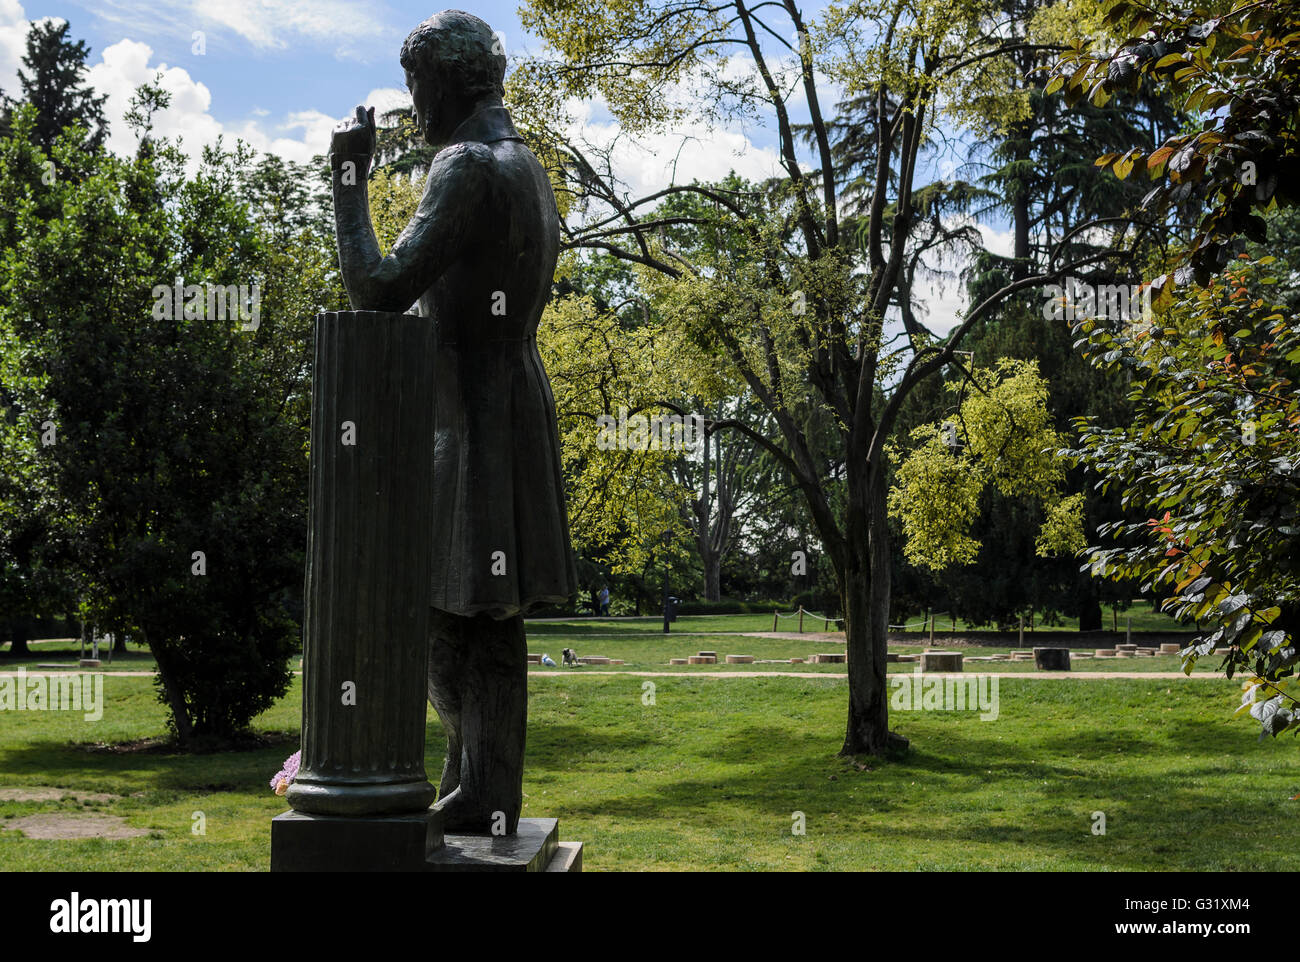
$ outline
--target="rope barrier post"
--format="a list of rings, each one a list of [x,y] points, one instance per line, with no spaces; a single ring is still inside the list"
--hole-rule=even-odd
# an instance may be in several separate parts
[[[774,609],[773,618],[773,626],[772,631],[776,632],[778,624],[778,612]]]
[[[1024,616],[1022,613],[1019,617],[1019,642],[1018,647],[1024,648]]]
[[[798,630],[801,634],[803,631],[804,610],[802,604],[799,607],[799,625]]]
[[[1126,617],[1126,644],[1131,644],[1131,614]]]
[[[934,643],[934,637],[936,614],[932,612],[930,613],[929,636],[929,641],[931,647]]]

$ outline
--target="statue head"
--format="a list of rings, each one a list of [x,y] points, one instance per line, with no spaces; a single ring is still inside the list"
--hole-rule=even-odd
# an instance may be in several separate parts
[[[445,144],[457,126],[478,108],[487,105],[500,105],[506,62],[498,37],[483,20],[460,10],[446,10],[418,24],[403,43],[400,58],[413,99],[416,118],[426,142],[436,147]]]

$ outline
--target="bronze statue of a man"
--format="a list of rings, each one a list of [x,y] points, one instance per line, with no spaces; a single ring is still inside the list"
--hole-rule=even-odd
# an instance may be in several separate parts
[[[435,326],[437,350],[428,362],[437,400],[431,456],[434,460],[434,514],[428,692],[449,739],[438,804],[448,831],[514,833],[520,816],[527,702],[524,614],[541,603],[566,601],[577,589],[565,509],[554,402],[534,337],[550,289],[559,247],[559,217],[548,176],[520,137],[502,103],[505,57],[486,22],[454,9],[425,20],[407,37],[400,54],[423,139],[440,150],[431,163],[419,208],[386,257],[381,255],[370,219],[366,179],[376,147],[373,109],[357,108],[356,117],[334,130],[331,146],[336,226],[343,278],[353,309],[405,312],[413,306]]]

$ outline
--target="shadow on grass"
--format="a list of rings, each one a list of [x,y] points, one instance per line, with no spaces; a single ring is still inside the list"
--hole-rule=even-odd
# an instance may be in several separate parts
[[[1238,729],[1178,719],[1149,735],[1091,730],[1079,736],[1052,735],[1035,742],[1008,741],[969,727],[929,728],[913,736],[914,749],[899,759],[863,759],[870,769],[859,772],[850,760],[833,757],[839,740],[772,725],[720,732],[705,746],[693,735],[675,738],[671,732],[603,739],[581,726],[554,726],[550,737],[535,737],[530,767],[567,771],[592,788],[575,799],[550,801],[555,816],[625,822],[700,819],[717,826],[745,819],[756,825],[788,825],[793,810],[835,816],[839,843],[888,844],[896,853],[946,846],[948,861],[960,863],[962,848],[973,843],[1025,846],[1007,856],[1048,864],[1057,859],[1112,870],[1149,870],[1152,861],[1195,867],[1249,867],[1256,856],[1237,834],[1222,829],[1241,823],[1243,803],[1273,791],[1245,772],[1237,757],[1250,747]],[[1100,806],[1107,810],[1109,836],[1093,836],[1091,815]],[[1154,770],[1133,770],[1148,756],[1159,761]],[[1259,824],[1261,843],[1270,830]]]
[[[243,791],[259,785],[269,786],[269,781],[297,746],[297,734],[266,733],[271,736],[264,746],[240,750],[194,754],[159,748],[143,751],[107,751],[97,745],[77,744],[50,740],[38,741],[4,751],[4,771],[11,775],[36,776],[60,787],[67,787],[78,779],[99,780],[117,778],[146,783],[148,789],[181,792]]]

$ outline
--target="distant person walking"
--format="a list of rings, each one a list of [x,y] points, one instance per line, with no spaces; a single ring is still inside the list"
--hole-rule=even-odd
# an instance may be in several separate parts
[[[607,586],[603,586],[599,594],[600,614],[603,616],[609,616],[610,592]]]

